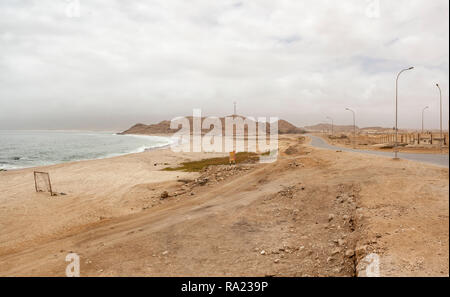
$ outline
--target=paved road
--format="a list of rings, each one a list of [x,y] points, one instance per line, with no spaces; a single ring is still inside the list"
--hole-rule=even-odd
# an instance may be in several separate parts
[[[402,153],[398,153],[399,158],[418,162],[429,163],[443,167],[449,168],[449,154],[442,155],[432,154],[418,154]],[[365,150],[352,149],[339,147],[331,145],[321,138],[316,136],[308,135],[311,139],[311,145],[315,147],[333,150],[338,150],[350,152],[363,153],[367,154],[378,155],[393,158],[393,153],[389,152],[385,152]]]

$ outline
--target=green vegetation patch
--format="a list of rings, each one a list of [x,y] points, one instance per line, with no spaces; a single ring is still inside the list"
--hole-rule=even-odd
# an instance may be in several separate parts
[[[220,158],[214,158],[182,163],[180,167],[170,168],[166,168],[162,170],[167,171],[175,171],[194,172],[198,172],[209,166],[220,165],[229,165],[229,157],[222,157]],[[255,162],[259,160],[259,155],[255,153],[244,152],[236,153],[236,161],[239,165],[239,163],[248,163]]]

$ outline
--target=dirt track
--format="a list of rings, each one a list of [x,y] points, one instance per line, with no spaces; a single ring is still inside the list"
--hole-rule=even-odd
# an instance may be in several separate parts
[[[448,170],[407,161],[394,162],[375,156],[365,156],[315,149],[300,143],[294,136],[280,139],[282,155],[276,163],[240,165],[241,170],[230,171],[225,168],[204,172],[209,181],[204,185],[164,182],[155,185],[144,183],[131,184],[125,188],[123,196],[116,199],[138,200],[151,193],[151,188],[166,189],[171,193],[184,193],[138,212],[117,216],[96,222],[88,222],[32,242],[26,245],[2,243],[0,251],[0,275],[64,276],[66,264],[64,260],[67,253],[74,252],[80,255],[82,276],[346,276],[355,276],[358,272],[357,264],[363,256],[375,252],[381,256],[381,275],[421,275],[448,276],[449,249],[448,244],[449,213],[448,194]],[[79,209],[80,215],[87,210]],[[193,179],[199,176],[192,174]]]

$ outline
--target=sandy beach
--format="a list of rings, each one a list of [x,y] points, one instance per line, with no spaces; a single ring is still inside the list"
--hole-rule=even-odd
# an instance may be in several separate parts
[[[194,173],[174,172],[165,172],[160,170],[186,161],[197,160],[209,157],[223,156],[223,154],[214,154],[194,153],[190,154],[174,153],[168,148],[163,148],[140,153],[104,159],[66,163],[57,165],[1,172],[0,194],[0,254],[13,249],[27,247],[73,230],[78,230],[84,226],[111,218],[139,212],[146,208],[159,203],[159,191],[165,187],[169,187],[179,179],[196,177]],[[66,194],[50,197],[49,193],[35,193],[33,171],[42,171],[50,173],[53,191]]]
[[[375,252],[381,258],[381,276],[449,276],[449,239],[448,169],[409,161],[396,162],[381,157],[317,149],[296,134],[280,137],[280,155],[276,163],[269,164],[249,163],[236,166],[213,166],[202,172],[161,171],[167,167],[174,167],[182,162],[222,156],[223,154],[177,153],[164,149],[106,159],[69,163],[46,167],[0,172],[0,276],[65,276],[65,257],[70,251],[81,255],[81,276],[364,276],[364,257]],[[47,193],[34,193],[33,170],[49,171],[55,192],[67,194],[52,197]],[[170,193],[168,199],[160,200],[163,191]]]

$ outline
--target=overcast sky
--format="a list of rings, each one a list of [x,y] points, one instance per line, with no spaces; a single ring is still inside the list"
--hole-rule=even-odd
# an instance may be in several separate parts
[[[215,1],[209,0],[77,0],[0,0],[0,129],[124,129],[137,122],[152,123],[178,116],[192,114],[192,108],[201,108],[204,115],[224,116],[233,113],[233,101],[238,101],[238,114],[252,116],[278,116],[301,126],[325,122],[327,116],[333,117],[336,124],[352,124],[351,115],[345,107],[356,109],[358,126],[394,126],[395,78],[399,70],[413,65],[416,69],[403,74],[400,80],[399,126],[403,128],[418,128],[421,124],[421,111],[425,105],[431,106],[426,115],[426,127],[439,128],[439,92],[434,83],[440,82],[443,92],[445,128],[448,121],[449,54],[449,0],[290,0]]]

